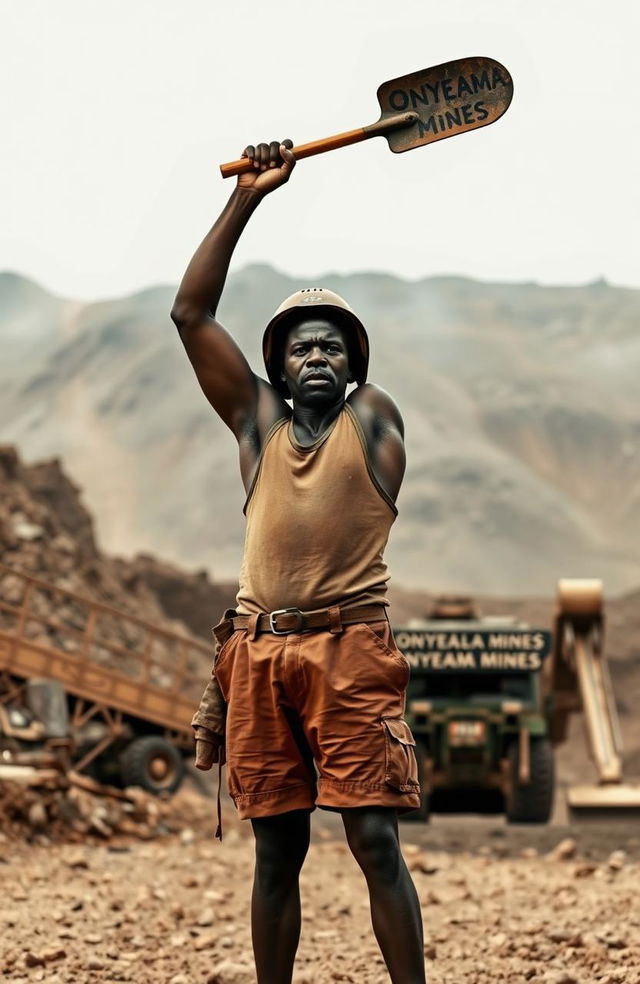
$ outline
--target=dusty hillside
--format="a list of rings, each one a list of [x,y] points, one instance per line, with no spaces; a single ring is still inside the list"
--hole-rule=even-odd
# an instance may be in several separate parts
[[[450,276],[407,282],[380,273],[320,278],[347,297],[369,326],[373,352],[370,376],[398,398],[407,424],[408,472],[388,555],[397,582],[433,590],[457,589],[516,595],[549,594],[560,575],[602,576],[612,594],[638,585],[637,543],[640,537],[640,413],[638,403],[640,292],[597,284],[572,288],[487,284]],[[158,553],[189,567],[206,568],[216,579],[236,576],[243,538],[242,499],[235,443],[201,396],[168,314],[174,290],[164,286],[114,301],[83,305],[53,297],[28,281],[6,273],[0,279],[0,339],[9,355],[0,371],[0,438],[18,442],[29,460],[61,454],[73,478],[84,486],[96,514],[100,541],[109,551]],[[259,340],[264,323],[281,298],[301,285],[267,266],[252,266],[230,277],[220,318],[234,334],[259,372]]]

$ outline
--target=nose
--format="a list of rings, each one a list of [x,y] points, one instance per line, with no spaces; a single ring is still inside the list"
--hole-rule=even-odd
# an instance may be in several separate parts
[[[327,365],[327,360],[326,355],[319,346],[314,346],[309,352],[307,358],[307,364],[310,366]]]

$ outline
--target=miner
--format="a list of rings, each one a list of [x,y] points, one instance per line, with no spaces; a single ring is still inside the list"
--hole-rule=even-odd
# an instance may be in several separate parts
[[[364,326],[345,300],[327,288],[305,286],[282,303],[264,331],[263,348],[267,380],[255,374],[233,339],[215,317],[232,255],[244,227],[263,198],[288,182],[296,163],[288,140],[247,147],[243,154],[253,162],[252,170],[240,176],[226,207],[193,256],[176,296],[172,316],[205,397],[238,441],[240,473],[246,492],[246,535],[237,602],[214,629],[218,643],[212,675],[194,718],[197,766],[207,768],[226,757],[229,791],[241,818],[250,818],[255,838],[255,873],[251,905],[252,935],[258,984],[286,984],[291,981],[301,925],[299,874],[309,846],[310,813],[316,806],[341,813],[348,844],[367,881],[374,931],[393,984],[423,984],[425,978],[420,904],[400,850],[397,816],[420,806],[413,735],[403,718],[409,665],[394,643],[387,616],[387,569],[383,556],[405,467],[402,416],[389,394],[366,380],[370,347]]]

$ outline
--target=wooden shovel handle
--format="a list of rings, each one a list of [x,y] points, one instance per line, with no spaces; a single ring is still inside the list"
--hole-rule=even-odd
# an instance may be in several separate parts
[[[362,141],[368,137],[364,127],[356,129],[304,144],[292,148],[292,152],[297,160]],[[220,165],[220,170],[223,178],[248,172],[253,170],[253,164],[247,157],[233,162]]]
[[[406,112],[379,121],[369,126],[343,132],[329,137],[314,141],[292,148],[292,152],[297,160],[353,144],[404,126],[410,125],[418,118],[416,113]],[[248,172],[253,170],[253,165],[247,157],[220,165],[220,170],[223,178]]]

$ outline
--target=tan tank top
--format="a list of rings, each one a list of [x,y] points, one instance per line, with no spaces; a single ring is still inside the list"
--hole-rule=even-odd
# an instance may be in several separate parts
[[[314,611],[337,605],[379,603],[387,605],[386,583],[389,577],[382,553],[398,510],[376,479],[369,462],[362,427],[347,402],[333,424],[312,446],[302,447],[295,439],[292,420],[280,420],[269,431],[244,509],[247,519],[244,553],[236,609],[242,613],[266,612],[294,606],[304,611]]]

